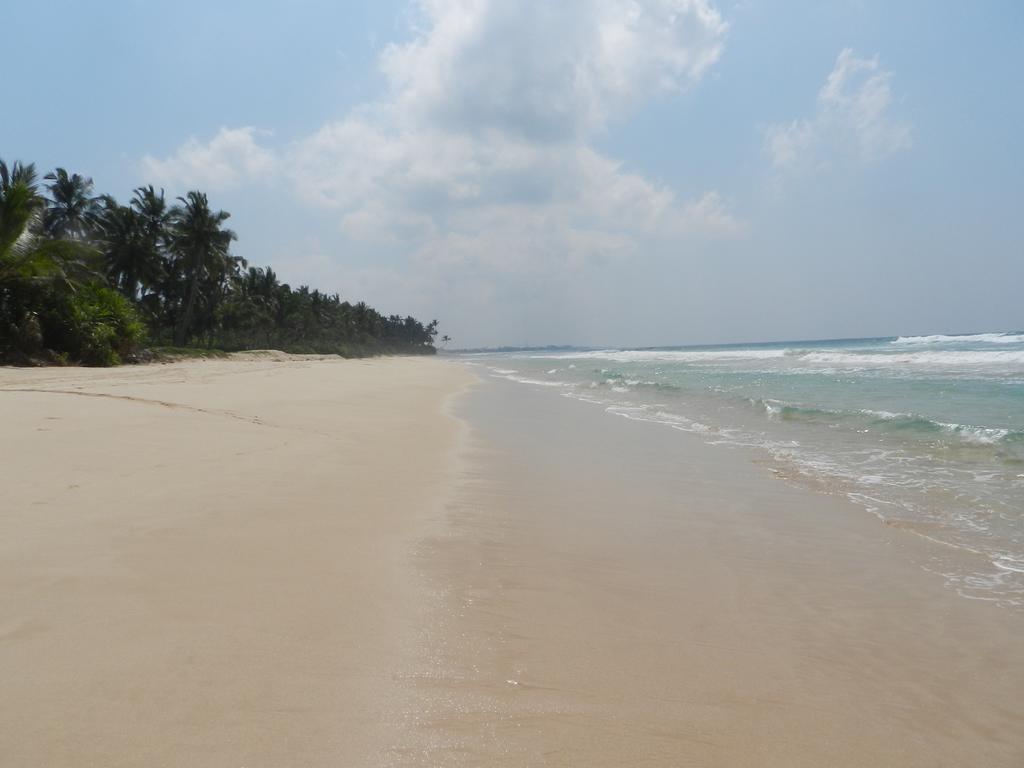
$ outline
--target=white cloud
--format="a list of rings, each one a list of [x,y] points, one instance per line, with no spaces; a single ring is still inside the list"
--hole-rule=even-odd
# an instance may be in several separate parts
[[[864,162],[878,161],[912,145],[912,129],[908,122],[892,115],[891,73],[881,67],[877,56],[869,59],[858,58],[851,49],[843,49],[817,97],[817,110],[813,117],[770,127],[766,134],[765,148],[775,166],[783,170],[816,169],[828,166],[836,158],[851,157]]]
[[[164,183],[227,186],[275,172],[305,205],[335,215],[350,259],[331,266],[323,256],[290,257],[299,279],[339,286],[361,298],[432,315],[440,301],[452,327],[489,328],[493,340],[507,322],[522,323],[524,301],[537,331],[574,314],[564,298],[587,281],[615,282],[603,268],[618,264],[621,272],[632,272],[634,260],[681,252],[697,238],[728,236],[742,229],[723,198],[711,189],[686,200],[669,186],[627,168],[595,148],[595,140],[644,100],[689,88],[701,80],[722,54],[727,25],[708,0],[419,0],[414,4],[417,20],[409,41],[387,47],[379,60],[388,88],[383,96],[271,153],[251,128],[221,131],[209,144],[191,140],[169,159],[144,161],[148,174]]]
[[[276,164],[274,152],[257,144],[257,136],[261,133],[252,127],[229,129],[223,126],[209,142],[204,143],[192,137],[172,155],[162,159],[147,155],[142,160],[142,171],[147,181],[169,186],[221,190],[243,183],[265,178],[274,171]]]
[[[346,234],[364,241],[404,240],[423,257],[477,259],[503,270],[582,262],[588,254],[636,253],[638,238],[669,237],[688,232],[730,232],[739,227],[714,191],[691,202],[680,200],[670,188],[626,171],[591,147],[590,139],[641,100],[695,83],[720,56],[726,25],[706,0],[566,0],[557,4],[535,0],[511,3],[500,0],[423,0],[418,5],[422,26],[410,42],[388,46],[380,63],[391,87],[386,98],[291,145],[286,164],[298,194],[311,204],[339,210]]]
[[[658,91],[680,88],[699,79],[721,54],[725,25],[718,13],[703,0],[559,0],[523,0],[513,3],[497,0],[422,0],[419,5],[425,29],[410,43],[388,46],[381,64],[392,85],[398,105],[407,116],[455,131],[489,128],[538,140],[554,140],[583,136],[606,124],[615,114]]]

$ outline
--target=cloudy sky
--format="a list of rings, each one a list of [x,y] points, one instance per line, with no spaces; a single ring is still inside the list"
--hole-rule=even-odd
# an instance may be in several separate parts
[[[366,300],[383,311],[438,319],[457,346],[546,344],[641,345],[1024,329],[1024,3],[1008,2],[605,0],[290,0],[176,0],[56,1],[5,8],[7,64],[0,115],[0,156],[79,171],[122,199],[143,182],[165,187],[171,196],[199,187],[232,216],[238,252],[255,265],[272,264],[283,279]]]

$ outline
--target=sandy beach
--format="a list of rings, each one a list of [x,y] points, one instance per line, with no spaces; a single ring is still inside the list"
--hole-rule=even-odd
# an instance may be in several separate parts
[[[0,369],[2,497],[0,521],[0,764],[65,766],[608,765],[680,766],[1017,766],[1024,762],[1024,617],[1000,606],[958,596],[935,572],[943,558],[918,535],[886,525],[844,500],[785,482],[741,450],[709,447],[693,435],[610,416],[591,406],[508,382],[479,380],[467,366],[445,359],[337,360],[254,354],[237,359],[106,369]]]
[[[255,355],[246,360],[208,361],[111,369],[0,370],[3,501],[0,514],[0,762],[6,766],[289,766],[378,765],[404,713],[399,705],[400,661],[419,638],[417,577],[408,560],[409,548],[438,514],[447,489],[458,424],[442,412],[446,399],[470,379],[460,367],[424,359],[300,360]]]
[[[844,498],[784,482],[752,452],[707,444],[694,434],[612,416],[599,407],[533,387],[490,378],[458,401],[456,412],[473,426],[469,457],[444,534],[421,551],[421,566],[447,598],[435,621],[446,640],[425,661],[423,712],[429,713],[436,749],[422,765],[867,766],[1016,766],[1024,763],[1024,622],[1018,612],[959,596],[940,575],[950,558],[964,556],[907,530],[889,526]]]

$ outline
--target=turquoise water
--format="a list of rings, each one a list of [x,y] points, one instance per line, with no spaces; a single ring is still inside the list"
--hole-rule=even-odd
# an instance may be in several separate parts
[[[654,349],[521,352],[471,356],[488,374],[588,402],[614,415],[653,422],[700,435],[710,443],[751,446],[764,452],[782,476],[812,480],[817,487],[843,494],[885,520],[971,555],[954,565],[934,565],[965,596],[1024,607],[1024,333],[987,333],[955,336],[929,336]]]

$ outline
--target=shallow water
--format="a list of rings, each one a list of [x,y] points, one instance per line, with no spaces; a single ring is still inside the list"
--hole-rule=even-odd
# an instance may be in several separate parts
[[[957,336],[929,336],[654,349],[523,352],[468,356],[492,375],[590,402],[617,416],[662,423],[671,428],[702,434],[708,442],[753,446],[765,451],[779,473],[849,497],[888,522],[912,529],[938,542],[985,556],[970,560],[984,565],[942,573],[963,595],[1024,608],[1024,333],[988,333]]]

